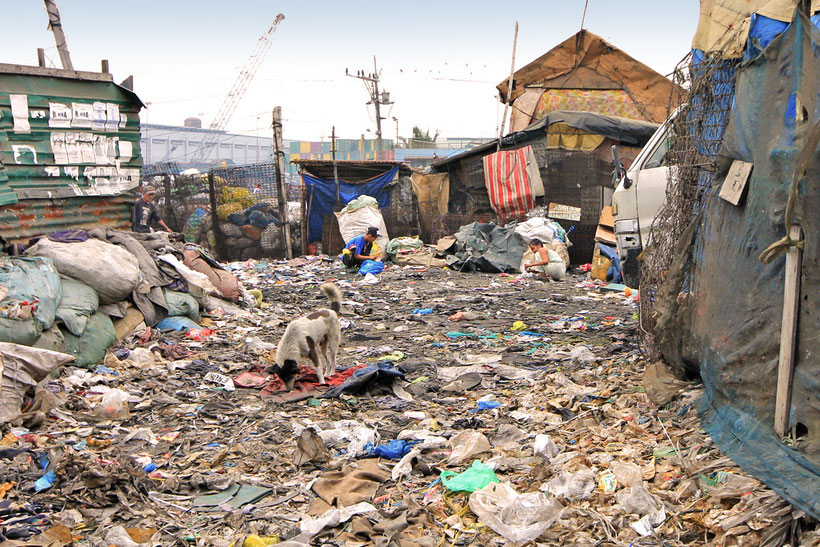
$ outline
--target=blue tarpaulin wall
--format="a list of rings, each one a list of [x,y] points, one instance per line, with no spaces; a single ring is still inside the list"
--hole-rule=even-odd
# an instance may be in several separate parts
[[[690,271],[688,284],[662,286],[665,301],[679,300],[682,304],[676,313],[678,324],[663,352],[672,362],[677,358],[698,368],[706,390],[700,408],[703,426],[724,454],[815,519],[820,518],[820,348],[815,311],[820,303],[820,268],[816,267],[820,259],[820,154],[816,151],[800,184],[792,221],[802,226],[805,236],[794,375],[789,424],[802,434],[795,443],[784,444],[774,430],[775,397],[784,293],[785,258],[781,256],[767,265],[758,260],[762,250],[786,234],[784,214],[789,184],[808,129],[820,118],[820,32],[809,18],[801,15],[786,27],[758,22],[752,35],[757,46],[768,46],[739,67],[733,104],[718,160],[719,168],[710,183],[693,226],[692,244],[681,257],[680,271]],[[736,206],[718,196],[733,159],[754,163],[744,197]]]
[[[322,241],[322,228],[325,215],[332,213],[336,204],[336,182],[331,179],[323,179],[307,174],[301,174],[302,179],[306,187],[306,202],[309,208],[308,217],[308,242]],[[339,179],[339,193],[341,205],[345,205],[349,202],[363,195],[371,196],[377,200],[380,208],[389,207],[391,203],[391,188],[387,185],[395,179],[398,173],[399,167],[395,167],[386,172],[363,182],[353,183]]]

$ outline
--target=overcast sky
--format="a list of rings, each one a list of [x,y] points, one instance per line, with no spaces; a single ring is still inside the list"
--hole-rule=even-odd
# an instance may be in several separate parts
[[[314,1],[280,2],[265,0],[145,0],[127,3],[92,0],[58,0],[74,67],[80,70],[99,70],[101,58],[109,59],[116,81],[135,75],[135,90],[148,107],[141,116],[144,122],[180,125],[187,116],[199,116],[207,127],[220,109],[224,97],[261,36],[280,11],[284,16],[265,60],[229,124],[228,130],[249,134],[269,135],[272,107],[283,106],[285,139],[327,140],[334,124],[339,138],[356,138],[375,134],[375,120],[363,82],[345,76],[345,69],[373,71],[373,55],[377,56],[383,86],[395,104],[382,113],[384,138],[395,138],[397,117],[400,135],[407,136],[414,124],[447,137],[488,137],[496,132],[503,107],[496,98],[495,84],[508,76],[515,20],[520,26],[515,67],[523,66],[580,30],[584,0],[521,0],[511,3],[485,1],[347,2]],[[688,52],[700,10],[698,0],[680,2],[589,0],[585,27],[661,73],[667,75]],[[13,23],[7,16],[0,38],[1,62],[36,65],[36,47],[44,47],[51,63],[60,66],[42,1],[15,2]]]

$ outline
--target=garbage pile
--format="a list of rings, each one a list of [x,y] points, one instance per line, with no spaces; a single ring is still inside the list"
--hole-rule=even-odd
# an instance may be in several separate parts
[[[260,256],[263,251],[270,253],[282,250],[280,223],[276,209],[276,198],[267,196],[253,195],[245,188],[221,185],[222,204],[217,207],[217,215],[221,221],[219,228],[224,235],[226,248],[239,251],[240,258],[248,258],[254,256]]]
[[[660,365],[645,366],[637,346],[637,294],[625,287],[591,280],[576,272],[557,283],[518,275],[468,274],[420,266],[392,266],[370,279],[343,273],[339,263],[305,256],[288,262],[250,261],[226,265],[260,306],[230,314],[218,307],[199,307],[209,329],[182,331],[136,330],[115,344],[96,367],[82,368],[49,353],[37,360],[14,344],[0,345],[5,367],[31,372],[21,416],[3,427],[0,443],[0,545],[196,545],[200,546],[314,545],[575,545],[811,545],[820,540],[816,525],[721,455],[700,428],[696,408],[701,387],[670,377]],[[344,293],[340,320],[343,336],[337,372],[322,386],[311,367],[303,367],[293,391],[284,391],[281,380],[264,372],[289,321],[327,304],[318,287],[332,278]],[[53,377],[38,362],[63,371]]]

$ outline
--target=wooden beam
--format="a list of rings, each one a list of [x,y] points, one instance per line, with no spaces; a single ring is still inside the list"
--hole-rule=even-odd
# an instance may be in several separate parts
[[[788,430],[791,402],[799,305],[802,261],[802,249],[791,245],[786,253],[783,311],[782,316],[781,333],[775,407],[775,431],[781,436],[785,436]],[[796,225],[790,227],[789,236],[792,240],[802,241],[802,229]]]
[[[39,68],[45,68],[46,66],[46,61],[45,52],[43,48],[38,48],[37,51],[38,60],[38,64]]]

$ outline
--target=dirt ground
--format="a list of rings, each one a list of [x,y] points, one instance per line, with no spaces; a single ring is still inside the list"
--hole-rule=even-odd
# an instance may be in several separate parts
[[[42,426],[11,429],[0,443],[0,528],[8,545],[268,545],[505,545],[817,545],[816,524],[722,456],[700,427],[697,411],[700,386],[667,379],[653,387],[653,404],[644,387],[635,295],[604,291],[579,271],[558,282],[511,276],[391,267],[372,284],[325,261],[298,259],[290,263],[252,262],[234,266],[246,288],[261,290],[263,306],[249,313],[213,316],[203,323],[215,331],[203,341],[156,332],[146,341],[128,339],[94,371],[68,368],[45,386],[53,406]],[[343,339],[337,368],[351,372],[331,378],[331,391],[304,377],[293,394],[263,372],[288,321],[327,304],[318,286],[331,278],[343,289]],[[129,395],[127,415],[113,416],[98,411],[102,395],[117,387]],[[49,486],[39,483],[46,463],[55,471]],[[162,343],[167,351],[146,352]],[[465,320],[449,319],[460,311]]]

